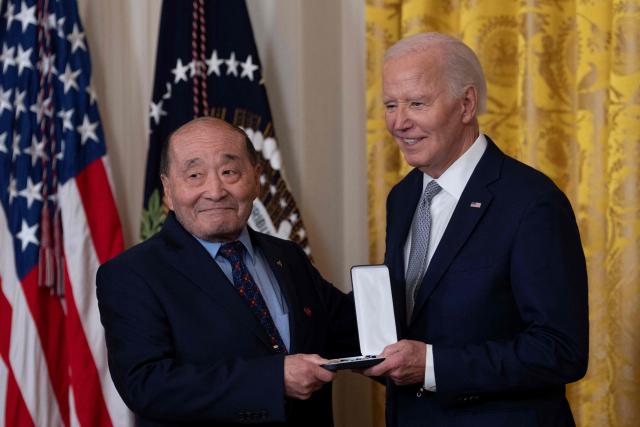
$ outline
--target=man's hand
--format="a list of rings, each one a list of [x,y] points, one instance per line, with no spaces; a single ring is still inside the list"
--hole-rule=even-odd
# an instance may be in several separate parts
[[[380,356],[386,358],[383,362],[365,370],[361,373],[368,376],[387,376],[397,385],[422,384],[424,381],[426,357],[426,344],[418,341],[402,340],[398,342],[385,347]]]
[[[328,361],[315,354],[311,355],[305,354],[285,355],[284,364],[284,373],[285,395],[292,398],[304,400],[308,399],[312,393],[319,389],[322,385],[333,380],[336,374],[319,366]]]

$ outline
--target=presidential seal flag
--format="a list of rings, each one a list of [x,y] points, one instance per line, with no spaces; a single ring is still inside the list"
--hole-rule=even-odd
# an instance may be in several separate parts
[[[0,319],[0,426],[22,427],[33,426],[127,426],[132,424],[130,414],[117,394],[108,373],[106,349],[95,296],[95,274],[98,266],[123,249],[120,224],[111,190],[105,144],[95,96],[91,83],[91,67],[87,42],[74,0],[3,0],[0,15]]]
[[[141,236],[144,240],[159,230],[164,220],[166,212],[159,175],[160,148],[171,132],[191,119],[201,116],[215,116],[242,127],[247,133],[261,157],[260,196],[255,202],[249,222],[250,226],[259,231],[298,242],[309,255],[308,241],[298,209],[282,175],[282,163],[274,130],[260,63],[246,6],[244,1],[164,0],[157,49],[154,89],[149,111],[149,130],[150,134]]]

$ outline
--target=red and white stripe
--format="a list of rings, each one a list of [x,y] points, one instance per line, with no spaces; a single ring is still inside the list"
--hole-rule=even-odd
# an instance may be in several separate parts
[[[99,265],[123,250],[121,229],[104,159],[98,159],[59,188],[58,196],[62,214],[66,274],[64,300],[37,286],[37,267],[19,282],[15,268],[13,244],[4,244],[12,241],[4,211],[0,210],[0,287],[0,427],[53,427],[66,426],[99,427],[106,426],[123,427],[134,425],[131,415],[118,395],[109,376],[103,328],[100,323],[95,294],[95,275]]]

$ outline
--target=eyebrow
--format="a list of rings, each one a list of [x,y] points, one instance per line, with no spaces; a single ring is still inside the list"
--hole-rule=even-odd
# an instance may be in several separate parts
[[[426,98],[431,96],[434,94],[422,92],[417,92],[419,93],[413,93],[409,96],[401,97],[384,95],[383,93],[382,99],[385,100],[395,100],[400,99],[400,98],[409,100],[410,99],[415,99]]]
[[[202,158],[197,157],[195,158],[188,159],[183,162],[183,170],[187,170],[192,167],[200,165],[204,163]],[[232,162],[238,162],[241,160],[240,156],[226,153],[222,155],[222,160],[221,164],[224,164]]]
[[[192,167],[203,163],[203,160],[200,158],[190,158],[192,159],[187,159],[187,160],[183,162],[183,169],[188,169]]]
[[[240,157],[236,155],[232,154],[225,154],[227,153],[223,154],[223,163],[230,162],[240,161]]]
[[[408,103],[416,101],[420,101],[429,102],[433,101],[440,96],[440,92],[433,94],[429,94],[421,93],[405,98],[401,99],[395,98],[383,98],[382,102],[385,104],[388,103]]]

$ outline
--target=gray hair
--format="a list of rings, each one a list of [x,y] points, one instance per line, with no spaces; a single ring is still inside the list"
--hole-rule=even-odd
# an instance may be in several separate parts
[[[466,86],[473,85],[478,93],[478,113],[486,112],[487,88],[483,70],[478,58],[471,48],[458,39],[447,35],[435,32],[427,32],[418,34],[402,39],[387,49],[384,58],[385,63],[393,58],[409,54],[426,52],[434,48],[441,48],[445,77],[448,81],[450,92],[455,98],[463,95]]]

